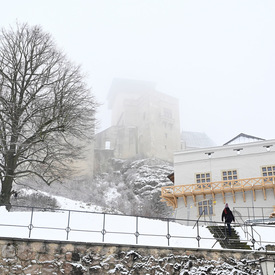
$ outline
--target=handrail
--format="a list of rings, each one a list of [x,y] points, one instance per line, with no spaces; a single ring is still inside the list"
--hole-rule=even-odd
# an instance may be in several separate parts
[[[249,233],[248,230],[243,229],[248,226],[243,219],[239,212],[234,209],[233,208],[233,212],[236,220],[237,220],[237,217],[241,219],[242,223],[238,223],[241,229],[243,230],[244,234],[248,236],[248,234],[251,238],[250,240],[253,246],[253,249],[255,249],[255,243],[258,243],[259,246],[262,247],[262,243],[260,234],[254,229],[252,225],[251,226],[251,230],[252,234]],[[254,237],[253,232],[254,232],[258,235],[259,239],[259,241],[256,241]],[[248,237],[247,238],[248,240]]]
[[[227,237],[225,232],[224,234],[223,232],[218,226],[218,233],[222,233],[220,234],[218,234],[218,238],[216,238],[216,241],[211,248],[213,248],[216,244],[217,243],[221,240],[223,241],[226,240]],[[226,230],[225,231],[226,233]]]
[[[197,247],[199,247],[202,241],[206,243],[208,248],[217,240],[213,237],[206,237],[201,234],[201,223],[206,223],[214,225],[218,224],[217,222],[185,219],[165,218],[133,216],[128,215],[78,210],[51,208],[36,207],[12,205],[12,210],[18,208],[27,209],[25,216],[22,212],[20,220],[13,220],[12,211],[6,213],[1,216],[0,227],[3,228],[19,229],[17,230],[0,230],[0,236],[5,237],[22,237],[26,236],[37,239],[38,233],[43,231],[43,239],[49,240],[52,236],[61,240],[68,240],[79,241],[77,232],[81,232],[80,236],[88,234],[90,242],[115,242],[115,236],[121,235],[126,237],[119,238],[120,242],[130,244],[138,244],[155,245],[155,243],[151,244],[153,238],[160,238],[159,246],[166,242],[166,246],[184,246],[184,242],[180,243],[177,241],[181,240],[183,241],[192,239],[197,241]],[[180,224],[189,224],[194,222],[197,227],[197,232],[190,231],[191,235],[187,235],[183,232],[177,235],[173,222]],[[58,219],[44,220],[39,219],[38,215],[39,211],[43,212],[42,215],[48,215],[47,211],[56,216]],[[160,221],[164,221],[163,225],[152,226],[157,229],[152,231],[143,225],[149,222],[159,223]],[[127,222],[127,227],[123,228],[122,227],[112,228],[114,219],[119,219],[119,224]],[[83,221],[82,225],[78,225],[79,217]],[[268,240],[264,243],[275,244],[275,243]],[[132,221],[129,227],[129,216]],[[127,241],[130,237],[133,242]],[[53,236],[50,232],[54,232]],[[141,219],[147,219],[146,221]]]
[[[197,224],[197,238],[196,238],[198,243],[198,247],[200,247],[200,238],[201,240],[199,232],[199,228],[198,224],[200,219],[202,215],[205,211],[206,210],[203,210],[195,223],[192,229],[194,229]]]
[[[266,207],[260,206],[262,207],[257,206],[249,207],[243,207],[237,206],[239,207],[234,207],[235,210],[242,210],[242,217],[246,218],[245,220],[243,219],[245,223],[256,223],[268,221],[275,221],[275,219],[274,217],[270,217],[270,212],[271,213],[273,212],[274,214],[274,207],[268,206],[270,207]],[[245,210],[247,211],[247,215],[245,215],[243,210]],[[264,214],[264,209],[266,213],[269,213],[269,214]],[[261,214],[259,214],[259,210],[261,210]],[[250,209],[253,213],[253,214],[250,213]],[[257,212],[256,214],[254,213]]]
[[[206,210],[203,210],[197,220],[193,227],[194,230],[194,228],[198,223],[202,215],[205,211]]]

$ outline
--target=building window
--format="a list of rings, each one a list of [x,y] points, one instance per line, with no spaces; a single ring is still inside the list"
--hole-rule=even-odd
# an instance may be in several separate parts
[[[163,109],[163,114],[165,118],[167,118],[171,119],[172,117],[172,111],[170,109],[166,108]]]
[[[238,179],[237,170],[228,170],[226,171],[222,171],[222,179],[224,182],[224,186],[231,186],[231,184],[236,185],[238,184],[238,181],[233,181]]]
[[[266,181],[264,182],[268,181],[272,181],[272,178],[268,178],[269,177],[271,177],[275,176],[275,166],[265,166],[263,167],[262,168],[262,175],[263,177],[267,177],[267,178],[263,179]]]
[[[197,187],[200,188],[209,188],[211,187],[210,184],[204,184],[210,182],[211,182],[211,180],[210,173],[198,173],[200,174],[196,174],[196,183],[198,184]]]
[[[205,200],[198,203],[198,211],[199,215],[213,215],[213,201],[211,200]]]
[[[111,142],[109,141],[105,141],[105,149],[108,150],[109,150],[111,146]]]

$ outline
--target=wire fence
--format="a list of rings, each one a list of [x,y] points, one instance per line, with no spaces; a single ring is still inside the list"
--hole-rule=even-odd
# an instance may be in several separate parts
[[[9,212],[5,211],[1,211],[0,216],[0,236],[49,240],[56,240],[79,241],[99,243],[133,244],[151,246],[163,246],[205,248],[219,248],[219,241],[226,239],[230,239],[225,230],[223,235],[215,239],[208,229],[209,226],[224,226],[224,224],[211,221],[197,219],[193,220],[169,218],[150,218],[142,216],[131,216],[127,215],[63,209],[20,206],[17,205],[12,207],[13,211]],[[252,249],[259,249],[268,244],[275,245],[275,237],[271,238],[267,233],[267,229],[273,237],[274,228],[274,224],[260,224],[256,226],[253,224],[245,224],[235,223],[234,226],[238,230],[241,240],[245,241],[250,245]],[[184,224],[191,224],[194,226],[184,226]]]

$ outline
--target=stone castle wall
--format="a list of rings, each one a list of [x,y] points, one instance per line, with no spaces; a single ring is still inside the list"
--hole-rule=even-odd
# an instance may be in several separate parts
[[[262,252],[223,250],[187,249],[183,248],[172,248],[150,247],[104,244],[95,244],[89,243],[50,241],[22,239],[16,239],[0,238],[0,275],[21,274],[65,275],[114,274],[144,274],[148,275],[153,274],[177,274],[181,275],[196,274],[260,274],[259,266],[249,262],[267,255]],[[269,252],[269,257],[275,257],[275,252]],[[227,272],[231,273],[219,273],[219,271]]]

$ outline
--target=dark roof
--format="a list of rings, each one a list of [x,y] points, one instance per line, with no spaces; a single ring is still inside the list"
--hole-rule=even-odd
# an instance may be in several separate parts
[[[250,139],[254,141],[262,141],[266,140],[264,139],[250,135],[244,134],[245,133],[240,133],[240,134],[230,140],[223,145],[227,145],[238,139],[242,137],[245,138]]]
[[[166,177],[169,178],[174,184],[174,172],[170,174]]]

